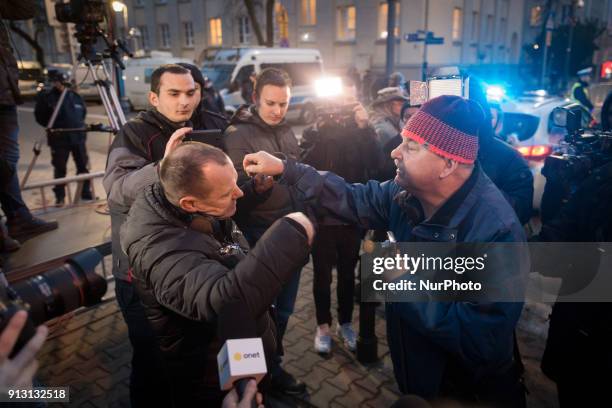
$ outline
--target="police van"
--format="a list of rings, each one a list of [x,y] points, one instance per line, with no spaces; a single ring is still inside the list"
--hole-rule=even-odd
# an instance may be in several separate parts
[[[308,122],[314,119],[315,109],[313,101],[316,99],[314,81],[323,75],[323,64],[320,52],[314,49],[248,47],[250,48],[226,48],[218,50],[214,55],[206,56],[202,73],[211,80],[224,99],[227,111],[231,112],[242,104],[246,103],[241,94],[243,84],[248,81],[250,76],[253,72],[258,73],[268,67],[284,69],[289,75],[292,81],[292,95],[289,108],[288,119],[298,119]]]

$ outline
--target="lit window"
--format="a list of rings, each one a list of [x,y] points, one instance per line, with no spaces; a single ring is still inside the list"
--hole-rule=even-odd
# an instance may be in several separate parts
[[[537,26],[541,24],[542,11],[542,7],[538,5],[531,8],[530,19],[530,26],[533,27]]]
[[[348,6],[344,7],[338,7],[336,13],[337,35],[337,39],[345,41],[355,39],[356,17],[356,11],[355,6]]]
[[[194,42],[193,27],[192,22],[185,22],[183,23],[184,33],[184,43],[185,47],[192,47],[194,46]]]
[[[462,37],[462,25],[463,13],[461,8],[455,7],[452,14],[452,41],[461,41]]]
[[[161,41],[161,47],[164,48],[170,48],[171,44],[171,39],[169,25],[167,24],[162,24],[160,25]]]
[[[212,46],[222,46],[222,25],[221,18],[210,18],[209,21],[209,44]]]
[[[388,3],[379,3],[378,20],[378,37],[382,39],[387,38],[388,7]],[[399,37],[400,6],[399,1],[395,3],[395,13],[394,36]]]
[[[316,25],[316,0],[301,0],[301,12],[300,16],[301,18],[300,23],[305,26]]]

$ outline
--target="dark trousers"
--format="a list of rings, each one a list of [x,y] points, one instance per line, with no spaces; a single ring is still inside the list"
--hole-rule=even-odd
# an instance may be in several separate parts
[[[23,200],[20,190],[17,172],[17,165],[19,158],[19,151],[18,136],[19,130],[16,106],[0,106],[0,156],[6,160],[13,171],[13,175],[4,189],[0,189],[0,204],[5,215],[9,221],[19,217],[26,218],[30,218],[30,213]]]
[[[68,158],[71,153],[77,169],[77,174],[82,174],[89,173],[87,168],[88,162],[88,157],[85,142],[58,147],[52,147],[51,150],[52,163],[54,170],[54,178],[62,178],[66,176],[66,170]],[[53,189],[57,200],[61,200],[65,198],[65,185],[56,185]],[[87,181],[83,183],[81,198],[86,199],[91,198],[90,182]]]
[[[129,339],[133,349],[132,368],[130,379],[130,399],[132,408],[158,406],[162,407],[171,406],[171,385],[165,378],[165,372],[155,334],[145,315],[144,308],[132,284],[120,279],[115,279],[115,286],[116,298],[128,328]]]
[[[359,254],[362,232],[359,228],[351,226],[320,226],[315,237],[312,252],[314,277],[313,282],[313,292],[315,303],[317,324],[331,324],[332,320],[331,311],[331,295],[332,269],[336,265],[337,275],[338,320],[340,324],[348,323],[352,321],[354,287],[355,283],[355,268],[359,259]]]

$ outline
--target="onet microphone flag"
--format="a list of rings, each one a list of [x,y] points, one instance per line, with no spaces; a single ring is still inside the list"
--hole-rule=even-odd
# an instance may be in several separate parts
[[[221,389],[226,390],[230,390],[236,381],[245,378],[254,378],[258,384],[267,372],[265,357],[261,338],[249,338],[247,339],[233,339],[227,340],[217,357],[219,377]]]

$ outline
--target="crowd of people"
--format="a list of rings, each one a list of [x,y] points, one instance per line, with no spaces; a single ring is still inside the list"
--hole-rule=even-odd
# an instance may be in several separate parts
[[[350,351],[356,350],[357,336],[353,324],[354,290],[361,243],[366,231],[392,232],[399,242],[527,242],[524,226],[532,216],[533,178],[528,165],[516,150],[495,136],[499,112],[489,106],[478,80],[470,81],[469,99],[443,95],[418,106],[410,106],[408,86],[399,72],[374,88],[373,79],[348,71],[345,81],[338,112],[322,114],[304,131],[300,143],[286,119],[291,97],[291,78],[281,69],[267,68],[250,78],[242,96],[248,101],[228,120],[221,99],[194,64],[164,64],[151,73],[150,108],[127,122],[116,136],[109,151],[104,181],[111,221],[113,266],[116,299],[126,324],[133,352],[130,382],[131,406],[250,406],[251,398],[264,405],[267,394],[302,395],[306,385],[283,368],[283,338],[293,313],[302,269],[312,255],[313,269],[312,295],[317,317],[312,336],[315,351],[330,354],[334,335]],[[523,306],[522,302],[471,303],[467,302],[385,303],[385,315],[391,358],[399,390],[421,404],[443,398],[502,407],[526,406],[520,355],[514,333]],[[3,182],[0,197],[9,233],[2,232],[2,250],[16,250],[18,234],[43,232],[58,227],[32,216],[20,196],[16,173],[19,92],[14,89],[13,57],[2,45],[0,57],[12,63],[0,65],[0,81],[13,81],[0,88],[0,147]],[[216,356],[225,340],[217,328],[225,310],[238,307],[245,324],[244,336],[262,338],[269,374],[256,386],[250,382],[241,402],[234,390],[228,394],[220,389]],[[43,327],[17,357],[8,357],[26,317],[18,312],[0,336],[0,386],[29,384],[36,369],[34,356],[47,334]],[[76,92],[64,89],[66,79],[58,73],[51,78],[54,87],[37,98],[35,119],[45,127],[62,93],[66,94],[56,127],[82,129],[87,108]],[[65,177],[67,157],[72,153],[79,173],[88,173],[84,131],[75,131],[50,140],[55,177]],[[194,129],[223,131],[223,149],[185,139]],[[337,322],[333,331],[331,292],[334,267],[337,279]],[[64,186],[54,188],[57,206],[65,202]],[[86,185],[81,198],[93,198]],[[2,18],[12,18],[1,7]]]

